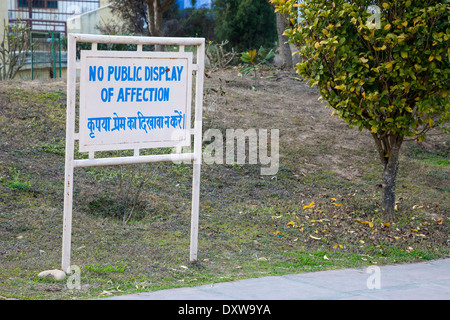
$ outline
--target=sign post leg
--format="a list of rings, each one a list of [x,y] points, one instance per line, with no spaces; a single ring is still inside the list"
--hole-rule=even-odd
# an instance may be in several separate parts
[[[62,259],[62,270],[66,272],[70,269],[71,243],[72,217],[73,188],[73,166],[66,166],[65,180],[64,197],[64,213],[63,220]]]
[[[74,158],[74,144],[75,122],[76,77],[76,54],[75,50],[76,46],[76,39],[71,35],[68,36],[68,67],[67,90],[66,136],[65,178],[64,193],[63,233],[62,246],[62,270],[68,273],[70,268],[71,246],[72,220],[73,186]]]
[[[202,120],[203,98],[204,65],[205,45],[204,38],[201,43],[197,48],[197,63],[196,78],[195,111],[194,134],[194,151],[195,157],[193,163],[193,176],[192,199],[191,230],[190,263],[197,263],[198,233],[200,186],[200,177],[202,157]]]
[[[193,178],[192,201],[191,224],[191,233],[190,256],[190,263],[197,263],[198,234],[199,207],[200,183],[200,174],[201,164],[199,159],[195,159],[193,163]]]

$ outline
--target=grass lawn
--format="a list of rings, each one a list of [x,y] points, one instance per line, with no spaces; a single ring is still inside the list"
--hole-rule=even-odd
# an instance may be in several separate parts
[[[273,176],[260,175],[261,164],[202,164],[201,181],[198,264],[189,265],[189,253],[192,165],[169,163],[75,169],[72,250],[72,263],[81,269],[81,290],[68,290],[66,283],[36,276],[43,270],[60,268],[61,258],[64,172],[66,82],[62,80],[28,81],[3,81],[0,86],[0,298],[35,299],[90,299],[102,296],[212,283],[253,277],[436,259],[449,256],[450,180],[450,136],[434,131],[423,143],[407,142],[403,144],[397,187],[398,220],[386,222],[380,218],[381,168],[370,133],[350,128],[341,120],[331,116],[332,110],[319,100],[318,90],[309,87],[293,73],[271,69],[265,71],[257,89],[250,78],[239,78],[237,69],[208,72],[205,82],[203,130],[218,129],[225,135],[225,129],[280,129],[280,152],[279,171]]]

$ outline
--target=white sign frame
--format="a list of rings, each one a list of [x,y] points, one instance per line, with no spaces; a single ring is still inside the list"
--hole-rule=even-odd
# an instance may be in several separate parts
[[[191,119],[192,79],[192,52],[103,51],[81,50],[80,99],[79,152],[136,149],[167,147],[191,146],[190,127],[186,125],[186,119]],[[183,129],[175,129],[170,124],[171,116],[145,117],[145,110],[151,110],[164,113],[171,106],[181,110],[183,118]],[[112,66],[115,62],[117,74],[121,78],[120,70],[128,65],[130,71],[133,75],[131,81],[115,81],[115,74],[108,72],[106,65]],[[133,116],[126,118],[135,126],[135,130],[126,124],[123,116],[119,118],[119,114],[123,115],[124,108],[130,116],[130,109],[135,109]],[[159,78],[159,68],[164,69],[164,74],[159,81],[149,81],[153,75],[153,68],[156,68],[156,74]],[[108,118],[89,118],[97,120],[98,129],[94,121],[88,122],[87,113],[98,115],[108,115]],[[152,101],[158,99],[156,92],[166,91],[168,99],[164,101]],[[92,143],[101,135],[110,137],[111,143],[100,142]],[[153,127],[157,120],[162,120],[158,122],[165,130],[147,128],[149,121]],[[166,131],[168,126],[173,131],[167,133],[164,139],[154,139]],[[176,77],[180,76],[180,81],[165,81],[167,76],[169,80],[171,75]],[[102,128],[100,119],[107,120],[106,124],[107,132]],[[176,64],[181,64],[181,72],[178,73]],[[102,80],[95,78],[97,73],[102,75]],[[95,138],[89,136],[95,136],[94,129],[100,130]],[[123,126],[115,126],[121,119]],[[92,66],[94,71],[94,75],[89,74]],[[92,125],[88,133],[88,124]],[[134,81],[136,76],[141,81]],[[144,130],[137,130],[142,125]],[[91,107],[95,103],[95,109]],[[120,100],[131,100],[125,102]]]
[[[167,161],[193,161],[193,172],[190,245],[190,262],[194,264],[197,260],[200,181],[202,129],[203,87],[204,78],[205,38],[176,38],[92,35],[84,34],[68,34],[67,99],[65,173],[62,253],[62,271],[70,272],[73,194],[73,177],[75,168],[84,167],[133,164]],[[116,149],[108,149],[112,146],[104,147],[82,148],[83,151],[87,151],[89,155],[88,159],[75,159],[75,145],[76,141],[80,142],[81,135],[85,131],[76,132],[76,82],[77,72],[83,68],[82,63],[76,60],[76,42],[92,43],[90,52],[93,56],[118,55],[141,58],[145,57],[152,58],[177,57],[177,53],[161,52],[146,52],[142,50],[143,45],[167,45],[180,47],[178,56],[189,59],[188,66],[187,103],[185,127],[187,135],[183,140],[128,144],[127,147]],[[115,51],[115,53],[104,53],[112,51],[97,51],[97,43],[118,44],[132,44],[137,45],[137,51]],[[95,158],[95,151],[129,149],[134,150],[134,156],[106,158]],[[175,152],[171,154],[140,155],[140,148],[175,147]],[[193,127],[191,123],[191,98],[193,73],[195,73],[195,102]],[[185,46],[193,46],[197,48],[195,63],[189,57],[190,53],[184,52]],[[191,136],[193,136],[193,151],[184,154],[182,146],[191,145]],[[84,85],[80,79],[80,87]]]

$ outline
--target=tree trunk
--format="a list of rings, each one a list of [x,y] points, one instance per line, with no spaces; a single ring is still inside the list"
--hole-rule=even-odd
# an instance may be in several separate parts
[[[283,34],[286,29],[286,24],[284,20],[284,19],[279,12],[276,12],[276,23],[277,27],[278,39],[282,61],[282,65],[287,68],[292,68],[293,66],[292,54],[289,43],[288,42],[288,37],[284,35]]]
[[[153,1],[153,18],[152,16],[153,24],[153,33],[152,35],[157,37],[161,37],[163,36],[162,15],[162,9],[159,0],[155,0],[157,1]]]
[[[163,29],[163,22],[162,13],[160,8],[158,8],[158,12],[156,9],[154,12],[154,17],[153,19],[155,26],[154,25],[155,34],[154,36],[158,37],[162,37],[164,36]],[[164,51],[164,46],[160,45],[155,45],[155,51]],[[155,1],[156,4],[159,1]]]
[[[383,218],[387,220],[395,220],[396,216],[395,211],[395,195],[396,181],[398,170],[400,149],[403,141],[403,136],[396,134],[391,134],[386,133],[382,134],[373,134],[378,153],[383,166],[382,189],[382,203],[381,205]]]
[[[175,2],[175,0],[146,0],[148,26],[148,28],[151,36],[156,37],[160,37],[164,36],[163,27],[163,13],[171,8]],[[155,51],[163,51],[163,46],[159,45],[155,45]]]

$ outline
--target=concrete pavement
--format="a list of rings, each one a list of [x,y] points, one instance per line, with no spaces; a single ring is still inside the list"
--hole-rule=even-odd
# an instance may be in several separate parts
[[[194,287],[179,288],[109,297],[101,300],[450,300],[450,258],[418,263],[378,266],[361,269],[357,268],[315,272],[278,276],[271,276],[221,283],[210,284]]]

